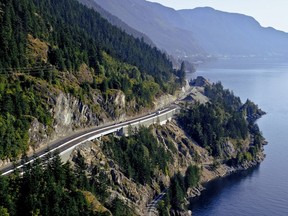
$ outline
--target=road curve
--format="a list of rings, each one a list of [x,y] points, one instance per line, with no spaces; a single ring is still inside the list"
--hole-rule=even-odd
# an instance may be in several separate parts
[[[20,169],[27,164],[31,163],[37,158],[45,160],[45,156],[46,156],[57,151],[61,155],[68,151],[86,141],[92,140],[97,138],[117,131],[124,127],[131,125],[154,118],[157,116],[161,116],[166,114],[178,108],[175,104],[163,109],[164,110],[154,112],[146,115],[122,122],[105,126],[101,126],[88,129],[84,131],[78,132],[74,134],[61,139],[49,145],[49,149],[44,149],[37,151],[32,155],[27,157],[25,163],[21,165],[16,165],[10,164],[0,168],[1,175],[7,175],[11,173],[16,169]],[[22,162],[19,159],[18,163]]]
[[[158,212],[157,207],[158,209],[158,202],[163,199],[163,198],[166,194],[168,190],[168,188],[167,188],[163,190],[156,198],[151,201],[147,207],[148,216],[151,216],[158,215],[157,212]]]

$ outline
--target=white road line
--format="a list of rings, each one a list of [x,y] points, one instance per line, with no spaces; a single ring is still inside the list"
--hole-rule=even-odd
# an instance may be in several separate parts
[[[54,148],[49,151],[44,153],[39,156],[37,156],[37,158],[41,158],[69,144],[70,143],[89,135],[95,133],[99,132],[103,130],[103,133],[97,134],[82,141],[74,145],[60,153],[58,154],[62,155],[69,151],[73,149],[77,146],[88,140],[90,141],[99,137],[115,132],[124,127],[128,127],[129,125],[136,125],[140,123],[141,125],[141,120],[145,119],[145,121],[148,121],[154,119],[155,117],[159,117],[167,114],[176,110],[177,108],[172,109],[166,108],[160,111],[162,112],[158,114],[157,113],[153,113],[146,116],[141,117],[137,119],[133,119],[126,122],[120,123],[116,125],[110,125],[106,127],[100,128],[84,134],[80,136],[66,142]],[[34,162],[36,158],[35,158],[23,164],[18,166],[15,168],[5,172],[0,175],[6,175],[12,172],[16,169],[22,168],[23,166],[28,164]],[[113,129],[106,131],[106,130],[110,128],[114,128]],[[130,124],[131,122],[135,122],[131,124]]]

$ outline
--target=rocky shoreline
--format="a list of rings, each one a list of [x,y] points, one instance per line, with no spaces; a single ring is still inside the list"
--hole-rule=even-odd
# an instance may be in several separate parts
[[[228,165],[226,160],[221,161],[215,166],[213,159],[214,158],[206,157],[200,164],[202,172],[201,181],[197,187],[188,189],[187,193],[186,202],[186,206],[194,199],[202,195],[202,191],[206,190],[205,185],[210,182],[220,178],[224,178],[236,173],[247,170],[251,168],[255,167],[261,163],[265,158],[264,150],[263,146],[269,143],[263,138],[260,143],[260,149],[257,153],[253,160],[246,160],[239,164],[235,165]],[[183,100],[186,102],[206,103],[210,101],[204,96],[204,85],[211,85],[204,77],[199,77],[189,83],[194,86],[192,92]],[[246,114],[247,121],[253,124],[264,115],[267,113],[260,109],[251,101],[247,100],[245,104],[243,104],[243,109],[247,109]],[[182,215],[187,216],[192,215],[192,211],[183,211],[185,210],[176,212],[174,215]],[[246,149],[253,145],[253,141],[254,139],[253,135],[249,132],[249,140],[246,145]],[[233,146],[227,142],[227,148]],[[234,151],[230,151],[231,154]]]
[[[238,150],[237,139],[231,140],[227,139],[223,144],[223,150],[220,157],[212,156],[211,151],[198,143],[193,139],[175,118],[163,126],[155,125],[151,126],[151,132],[157,141],[158,147],[161,147],[171,154],[171,159],[165,170],[158,169],[154,171],[152,185],[147,184],[141,185],[126,175],[123,169],[112,156],[103,151],[103,145],[111,138],[105,137],[100,140],[93,142],[89,142],[75,149],[71,155],[69,161],[74,168],[78,166],[79,161],[84,165],[86,175],[93,178],[95,170],[101,170],[105,175],[109,183],[108,190],[109,196],[107,202],[112,202],[117,197],[129,206],[129,208],[133,209],[136,215],[147,215],[147,206],[157,194],[160,194],[162,189],[170,187],[171,178],[179,173],[184,176],[189,166],[193,165],[198,167],[201,171],[200,181],[197,187],[192,188],[188,188],[183,206],[188,205],[190,200],[201,195],[203,190],[205,190],[205,184],[218,178],[223,178],[234,173],[256,166],[264,160],[265,156],[263,146],[267,144],[266,140],[261,140],[260,146],[257,150],[257,155],[250,160],[243,160],[243,162],[232,165],[227,164],[227,158],[232,159],[237,159],[237,154],[248,152],[249,148],[254,145],[254,137],[251,133],[239,143],[243,146]],[[175,102],[184,109],[189,104],[202,104],[211,103],[210,99],[205,93],[205,85],[211,85],[208,81],[201,77],[195,81],[194,86],[188,86],[179,93],[182,99]],[[67,100],[62,97],[56,108],[61,111],[59,115],[55,115],[59,119],[63,119],[61,114],[70,113],[77,116],[77,120],[87,115],[79,111],[77,103],[69,98]],[[252,102],[248,101],[245,110],[247,119],[249,118],[251,122],[254,122],[266,113],[262,111],[255,105],[254,107]],[[161,107],[174,101],[176,97],[168,96],[163,96],[155,103],[155,107]],[[192,215],[191,211],[170,209],[170,215]],[[70,127],[68,131],[73,130],[75,122],[68,118],[66,126]],[[60,121],[58,130],[65,128],[64,121]],[[86,118],[91,121],[95,118]],[[69,105],[72,101],[74,106]],[[35,127],[37,132],[39,127]],[[63,110],[69,110],[64,112]]]
[[[201,196],[203,191],[206,190],[206,184],[207,184],[220,178],[225,178],[233,174],[241,172],[249,169],[255,167],[264,161],[265,157],[264,150],[262,150],[254,161],[246,162],[240,165],[233,167],[228,166],[225,164],[221,164],[214,172],[214,176],[210,179],[202,180],[201,185],[200,183],[197,187],[191,188],[187,191],[186,205],[188,206],[190,202],[194,200],[196,198]],[[193,211],[190,210],[186,211],[176,211],[175,210],[174,215],[185,216],[192,216],[192,212]],[[263,145],[267,144],[266,140],[264,143],[263,141]]]

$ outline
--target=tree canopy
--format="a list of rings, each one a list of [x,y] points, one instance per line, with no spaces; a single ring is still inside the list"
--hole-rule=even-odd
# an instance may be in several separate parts
[[[100,116],[100,108],[95,105],[94,97],[98,94],[102,94],[106,101],[115,90],[124,92],[126,101],[136,104],[133,109],[137,112],[144,107],[152,107],[154,98],[164,93],[172,93],[182,84],[176,81],[176,71],[173,70],[172,65],[165,54],[147,44],[142,39],[136,39],[111,24],[96,12],[81,4],[76,0],[2,0],[0,7],[0,103],[0,159],[14,158],[27,151],[29,137],[28,132],[31,122],[36,119],[50,130],[53,125],[53,118],[51,114],[51,104],[47,103],[52,92],[63,92],[74,96],[91,107]],[[86,80],[84,73],[88,74]]]

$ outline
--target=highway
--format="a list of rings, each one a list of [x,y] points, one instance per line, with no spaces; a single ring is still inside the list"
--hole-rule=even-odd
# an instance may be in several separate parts
[[[0,168],[1,175],[7,175],[13,172],[14,170],[19,169],[28,164],[31,163],[38,158],[45,160],[46,156],[52,153],[57,152],[62,155],[69,151],[73,150],[77,146],[87,141],[90,141],[109,134],[114,133],[118,131],[123,128],[130,126],[135,127],[136,125],[140,125],[145,122],[147,122],[158,117],[164,116],[179,108],[175,105],[171,105],[171,106],[155,112],[139,117],[129,120],[105,126],[101,126],[88,129],[84,131],[79,132],[61,139],[50,144],[49,143],[49,148],[44,149],[36,151],[33,155],[29,155],[24,163],[24,164],[14,166],[12,163]],[[21,162],[19,159],[18,164]]]
[[[147,208],[148,216],[158,215],[157,212],[158,212],[157,207],[158,209],[158,202],[163,199],[163,198],[166,194],[168,190],[168,188],[167,188],[164,190],[154,199],[152,201],[148,206]]]

